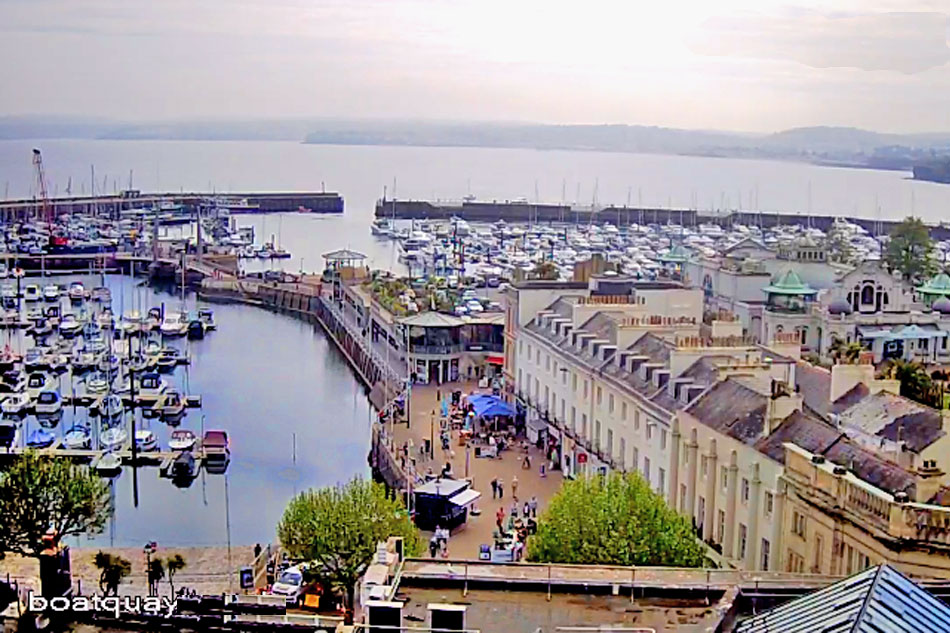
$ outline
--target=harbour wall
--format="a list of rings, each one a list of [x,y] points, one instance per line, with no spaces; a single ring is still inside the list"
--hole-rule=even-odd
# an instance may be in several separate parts
[[[507,222],[566,223],[584,224],[609,222],[619,226],[634,224],[678,224],[684,226],[696,226],[700,224],[717,224],[726,228],[736,224],[753,225],[768,228],[783,225],[797,225],[814,227],[826,231],[839,216],[749,211],[710,212],[691,209],[649,208],[608,206],[596,209],[572,207],[568,205],[503,201],[481,202],[444,202],[420,200],[383,200],[376,202],[375,215],[380,218],[448,220],[453,217],[475,222],[492,222],[503,220]],[[849,221],[859,225],[873,235],[888,234],[900,221],[847,217]],[[930,227],[932,237],[939,240],[950,239],[950,226],[935,225]]]
[[[53,214],[74,213],[86,213],[115,218],[123,210],[157,207],[164,204],[181,205],[188,213],[200,209],[214,208],[216,198],[225,197],[230,200],[246,200],[247,208],[232,208],[230,213],[272,213],[306,211],[323,214],[339,214],[344,212],[344,199],[340,194],[333,192],[264,192],[230,193],[225,196],[219,194],[204,192],[142,192],[132,191],[114,195],[57,197],[48,200]],[[0,218],[4,221],[14,221],[42,215],[41,201],[31,198],[4,201],[0,202]]]
[[[245,280],[226,280],[204,279],[197,293],[201,298],[212,301],[239,302],[293,315],[308,321],[318,323],[329,339],[343,355],[359,380],[367,390],[371,404],[378,410],[384,410],[401,389],[403,381],[369,344],[359,331],[344,320],[329,298],[321,294],[321,286],[308,283],[296,283],[284,284]]]

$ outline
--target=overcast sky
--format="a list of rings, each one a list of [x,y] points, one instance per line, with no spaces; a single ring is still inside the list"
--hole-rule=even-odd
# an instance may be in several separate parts
[[[772,0],[245,0],[0,0],[0,114],[59,114],[139,119],[282,117],[306,116],[530,121],[564,123],[620,123],[762,131],[809,125],[848,125],[887,131],[950,131],[949,0],[808,0],[791,4]]]

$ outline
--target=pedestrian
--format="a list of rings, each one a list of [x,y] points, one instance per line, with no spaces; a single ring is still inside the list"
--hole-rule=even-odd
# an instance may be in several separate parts
[[[493,478],[490,483],[491,484],[493,499],[497,499],[498,489],[498,480],[497,478]]]
[[[498,485],[498,495],[499,499],[503,499],[504,498],[503,491],[504,490],[503,483],[503,479],[499,478],[497,483]]]
[[[517,476],[513,476],[511,484],[511,493],[514,500],[517,501],[518,499],[517,493],[518,489],[518,480]]]
[[[537,500],[536,496],[532,496],[529,502],[529,506],[533,517],[537,517],[538,500]]]
[[[523,508],[523,515],[526,520],[530,515],[529,514],[530,510],[530,506],[528,501],[525,501]]]
[[[505,512],[503,507],[499,507],[496,513],[496,523],[500,533],[503,528],[503,524],[504,516]]]
[[[513,501],[510,507],[510,516],[513,518],[517,518],[518,516],[519,511],[517,502]]]
[[[262,550],[260,543],[256,543],[254,547],[254,558],[255,560],[260,557]]]
[[[437,538],[433,534],[433,536],[430,540],[429,545],[430,557],[435,558],[439,547]]]
[[[522,467],[523,469],[528,470],[531,468],[531,463],[530,456],[526,451],[523,458]]]
[[[545,479],[546,475],[546,465],[543,461],[540,465],[540,477]]]

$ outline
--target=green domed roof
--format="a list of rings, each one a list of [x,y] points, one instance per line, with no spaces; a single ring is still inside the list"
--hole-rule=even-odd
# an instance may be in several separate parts
[[[771,284],[762,289],[765,292],[771,294],[796,295],[815,295],[817,291],[804,282],[796,272],[792,270],[787,270],[773,277]]]
[[[945,273],[941,273],[935,276],[922,286],[915,289],[922,294],[933,295],[950,296],[950,275]]]
[[[690,251],[679,243],[659,257],[660,261],[674,263],[686,262],[690,256]]]

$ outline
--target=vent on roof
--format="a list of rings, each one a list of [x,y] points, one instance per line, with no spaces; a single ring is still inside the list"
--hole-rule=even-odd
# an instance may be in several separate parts
[[[900,504],[906,503],[909,501],[909,497],[907,493],[903,491],[899,491],[894,494],[895,503],[896,502]]]
[[[833,474],[838,475],[843,475],[847,473],[847,469],[845,467],[841,466],[835,466],[833,469]]]
[[[825,462],[825,458],[823,456],[819,455],[813,455],[810,461],[814,464],[822,464]]]

